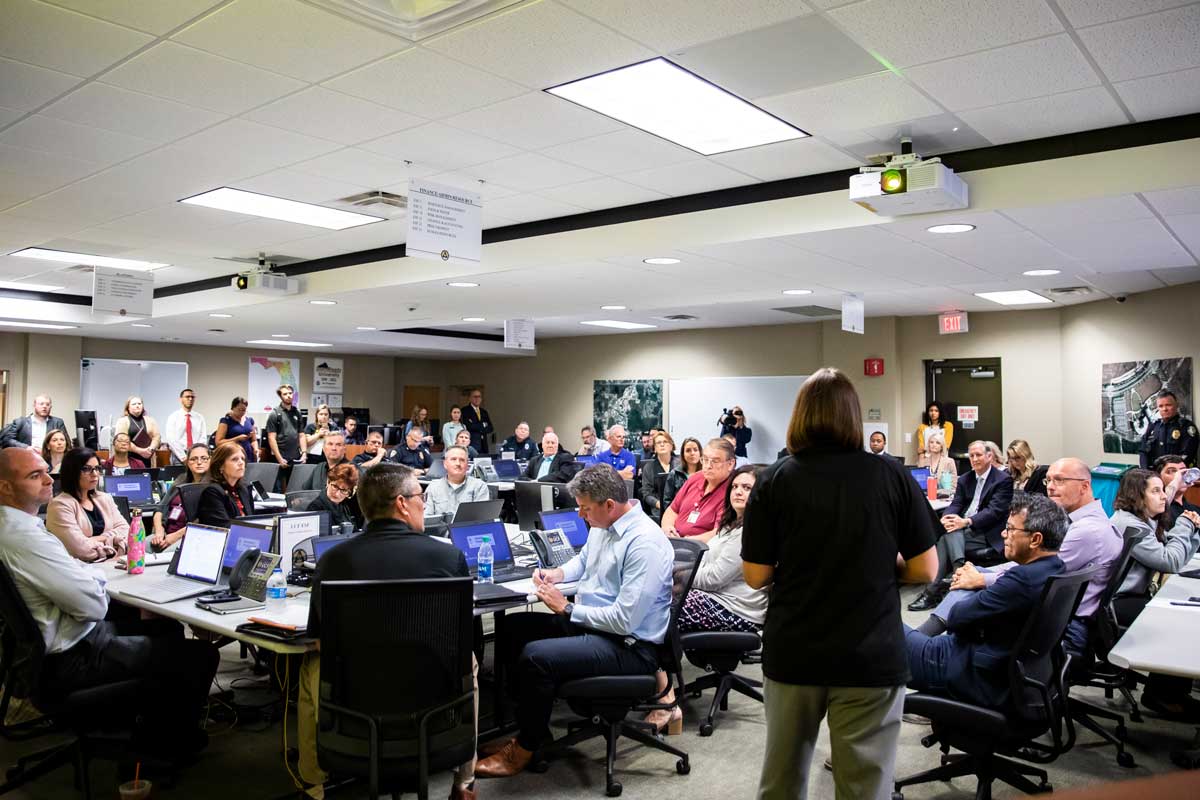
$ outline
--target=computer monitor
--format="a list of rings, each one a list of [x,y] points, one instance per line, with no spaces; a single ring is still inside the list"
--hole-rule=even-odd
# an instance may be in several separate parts
[[[519,478],[522,473],[519,465],[517,461],[511,458],[513,454],[509,452],[510,458],[491,462],[495,470],[498,477],[502,480],[509,481],[513,481]]]
[[[325,553],[353,537],[354,536],[338,536],[321,537],[314,541],[313,546],[313,561],[318,562]]]
[[[170,465],[157,467],[158,473],[158,480],[164,481],[177,479],[184,474],[187,469],[185,465]]]
[[[92,410],[74,410],[75,430],[75,445],[95,450],[99,449],[99,432],[96,419],[96,412]]]
[[[105,483],[105,490],[110,494],[127,498],[130,504],[138,507],[152,502],[153,497],[152,488],[152,480],[149,475],[141,472],[136,472],[118,476],[109,476]]]
[[[324,511],[315,511],[281,515],[276,520],[276,545],[285,565],[290,564],[293,550],[305,540],[329,534],[329,513]]]
[[[234,520],[230,526],[230,532],[223,559],[222,566],[227,571],[232,569],[243,552],[250,549],[257,549],[261,552],[271,552],[274,531],[268,526],[247,524],[244,520]]]
[[[571,545],[577,549],[586,544],[590,528],[588,524],[579,514],[577,510],[559,510],[555,511],[544,511],[539,514],[540,527],[542,530],[559,529],[563,531]]]
[[[926,467],[908,467],[909,471],[913,478],[918,484],[923,492],[927,486],[927,480],[930,475],[929,469]]]
[[[493,549],[494,563],[512,562],[512,556],[503,522],[483,522],[469,525],[451,526],[450,530],[452,543],[463,552],[469,568],[476,569],[478,562],[478,551],[483,542],[483,536],[490,536]]]
[[[538,515],[541,511],[553,509],[553,488],[546,484],[533,481],[519,481],[514,484],[515,492],[515,502],[519,528],[523,531],[533,530],[537,527]]]

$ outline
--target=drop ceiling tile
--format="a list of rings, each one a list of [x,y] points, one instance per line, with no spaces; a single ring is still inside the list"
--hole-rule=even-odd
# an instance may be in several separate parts
[[[0,149],[0,210],[5,210],[31,200],[54,190],[70,182],[69,179],[43,175],[21,174],[5,169],[3,165],[5,155]]]
[[[91,76],[153,41],[151,36],[60,8],[29,0],[4,0],[4,23],[0,28],[0,53],[7,57],[78,76]]]
[[[858,2],[861,0],[806,0],[807,3],[815,8],[822,10],[826,10]]]
[[[1041,234],[1050,234],[1082,224],[1104,223],[1153,218],[1152,212],[1135,195],[1120,195],[1118,196],[1100,197],[1082,201],[1004,210],[1003,214],[1028,229]]]
[[[314,86],[247,113],[246,118],[276,127],[349,145],[355,144],[420,125],[425,121],[420,117],[317,86]]]
[[[1126,124],[1128,120],[1107,90],[1099,86],[1055,95],[969,111],[959,112],[959,116],[970,126],[995,144],[1026,140],[1085,130],[1099,129]]]
[[[220,155],[206,154],[195,147],[186,149],[168,146],[141,156],[87,179],[80,187],[91,191],[140,194],[150,201],[150,205],[171,202],[224,185],[252,174],[245,172],[244,165],[232,163]]]
[[[552,200],[568,203],[592,210],[632,205],[664,199],[667,195],[609,177],[603,177],[567,185],[543,190],[539,194]]]
[[[687,161],[696,161],[701,158],[695,152],[639,130],[624,128],[615,132],[547,148],[542,151],[547,156],[601,173],[612,175],[658,166]]]
[[[1087,281],[1094,286],[1106,292],[1117,294],[1133,293],[1163,288],[1164,282],[1160,280],[1151,272],[1136,271],[1138,272],[1130,272],[1090,275]]]
[[[821,134],[831,131],[855,130],[940,114],[942,109],[891,72],[881,72],[870,76],[757,100],[758,105],[810,133]]]
[[[704,42],[776,24],[800,15],[809,14],[809,9],[795,0],[710,0],[702,4],[687,0],[656,0],[653,4],[641,0],[562,0],[565,4],[663,54]]]
[[[591,171],[533,153],[522,154],[475,166],[471,171],[483,179],[528,192],[574,183],[598,177]]]
[[[905,72],[911,80],[952,111],[988,106],[1099,85],[1100,79],[1068,35],[1062,34],[1029,42],[1025,42],[911,68]]]
[[[291,165],[291,169],[349,183],[374,187],[396,184],[411,178],[426,177],[437,172],[426,167],[406,164],[402,161],[356,148],[347,148],[302,163]]]
[[[672,56],[679,64],[743,98],[759,98],[837,82],[879,71],[881,66],[878,61],[823,17],[808,15],[768,27],[713,41]]]
[[[310,203],[327,204],[338,199],[358,194],[369,189],[369,185],[351,183],[289,169],[279,169],[234,183],[234,188]]]
[[[0,171],[21,175],[59,180],[64,183],[82,178],[102,168],[94,162],[0,143]]]
[[[437,119],[494,103],[523,93],[527,90],[514,83],[450,59],[422,47],[416,47],[328,82],[327,87],[430,119]]]
[[[0,106],[22,112],[34,109],[67,91],[79,83],[79,79],[74,76],[5,58],[0,58]]]
[[[174,141],[225,119],[225,115],[100,83],[89,83],[39,112],[46,116],[100,129],[151,140],[161,144]]]
[[[948,238],[944,241],[926,241],[927,246],[984,270],[997,274],[1006,275],[1018,274],[1026,270],[1038,268],[1057,269],[1065,273],[1080,269],[1079,263],[1027,230],[1018,233],[1001,235],[972,241]]]
[[[483,209],[482,218],[482,226],[484,230],[488,230],[505,227],[512,225],[518,224],[517,220],[501,216],[485,205]]]
[[[158,35],[165,34],[187,21],[220,4],[221,0],[117,0],[44,0],[54,5],[70,9],[117,24]]]
[[[1200,111],[1200,69],[1193,69],[1116,83],[1114,87],[1137,121],[1143,121],[1195,113]]]
[[[228,114],[238,114],[301,88],[305,85],[299,81],[172,42],[162,42],[102,77],[104,83],[146,93]]]
[[[656,53],[588,18],[555,3],[538,3],[524,6],[459,27],[424,42],[425,47],[535,89],[541,89],[654,57]]]
[[[1082,224],[1043,234],[1053,245],[1097,272],[1113,272],[1195,266],[1193,259],[1157,219],[1144,219]]]
[[[0,128],[4,127],[24,115],[23,112],[11,109],[4,108],[0,108]]]
[[[1058,0],[1058,4],[1067,17],[1072,26],[1079,28],[1163,10],[1183,4],[1189,0]]]
[[[262,125],[242,119],[231,119],[179,141],[172,147],[223,162],[225,169],[243,176],[254,175],[293,163],[310,159],[341,148],[336,143]]]
[[[865,163],[814,138],[808,137],[800,139],[740,150],[713,156],[712,160],[760,179],[767,181],[855,168]]]
[[[157,144],[147,140],[63,121],[42,115],[34,115],[0,133],[0,143],[76,158],[98,164],[108,165],[125,160],[154,148]]]
[[[80,232],[79,236],[85,239],[96,232],[127,235],[131,240],[138,238],[168,240],[206,235],[218,229],[230,227],[246,220],[245,216],[214,209],[178,203],[169,203],[138,213],[132,214]]]
[[[1169,285],[1178,285],[1200,281],[1200,267],[1188,267],[1184,268],[1159,270],[1152,271],[1160,280]]]
[[[237,0],[176,34],[174,40],[235,60],[311,82],[318,82],[409,47],[406,41],[349,21],[345,18],[293,0]]]
[[[482,180],[472,174],[469,169],[458,171],[452,171],[429,176],[429,181],[454,187],[467,191],[478,193],[486,206],[488,201],[521,193],[517,190],[497,183]],[[407,194],[408,189],[407,184],[399,184],[395,192]]]
[[[1193,213],[1169,216],[1164,219],[1172,232],[1195,254],[1200,255],[1200,213]]]
[[[594,136],[624,128],[622,123],[560,98],[541,92],[533,92],[445,119],[448,125],[521,148],[533,150]]]
[[[868,0],[828,12],[855,40],[878,53],[898,67],[906,67],[1061,32],[1062,26],[1053,12],[1043,0],[1006,0],[1002,2],[979,2],[975,0]]]
[[[711,161],[701,160],[694,162],[687,162],[630,173],[620,176],[625,181],[656,191],[675,196],[680,196],[757,183],[757,179],[733,170]]]
[[[410,161],[421,167],[426,167],[436,172],[450,171],[469,166],[512,156],[521,152],[517,148],[438,123],[430,123],[363,143],[360,148],[398,159]]]
[[[1182,188],[1143,193],[1143,197],[1163,216],[1169,216],[1189,214],[1200,214],[1200,187],[1186,187]]]
[[[9,217],[29,221],[56,223],[65,227],[58,229],[56,235],[64,235],[72,231],[105,223],[123,216],[147,209],[156,202],[139,194],[99,191],[92,188],[87,180],[44,195],[6,212]]]
[[[551,199],[535,194],[519,194],[489,202],[497,215],[520,222],[524,222],[562,217],[587,212],[585,208]]]
[[[1079,30],[1079,37],[1110,80],[1115,82],[1196,67],[1200,66],[1200,5],[1190,5],[1185,7]]]

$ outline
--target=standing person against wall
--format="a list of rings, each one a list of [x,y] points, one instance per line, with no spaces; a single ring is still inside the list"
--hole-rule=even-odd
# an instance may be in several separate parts
[[[271,456],[280,466],[279,474],[276,480],[275,491],[281,492],[289,480],[292,463],[303,458],[301,446],[301,415],[298,409],[293,405],[294,389],[291,385],[283,384],[276,389],[281,402],[268,416],[267,427],[268,445]]]
[[[169,415],[166,421],[163,439],[170,451],[171,463],[176,466],[185,464],[189,449],[196,443],[206,443],[208,434],[204,417],[194,410],[196,395],[193,389],[186,388],[181,391],[179,398],[180,408]]]
[[[820,721],[828,714],[837,799],[890,799],[905,685],[909,678],[900,614],[898,582],[930,582],[937,572],[933,514],[917,486],[898,464],[863,451],[860,400],[850,380],[837,369],[822,368],[806,381],[798,395],[786,438],[791,455],[764,469],[756,483],[745,513],[742,543],[745,582],[754,589],[774,584],[765,622],[763,658],[767,739],[758,798],[786,800],[804,797]]]
[[[304,451],[307,463],[312,464],[325,463],[324,448],[324,438],[336,428],[332,425],[331,410],[327,404],[319,404],[314,411],[314,422],[310,423],[300,435],[300,449]]]
[[[929,465],[928,441],[931,434],[940,430],[944,435],[944,453],[949,454],[953,436],[953,426],[951,422],[944,420],[942,405],[939,401],[935,400],[928,404],[926,411],[922,415],[922,423],[918,428],[916,434],[917,444],[918,466],[925,467]]]
[[[446,450],[456,445],[458,432],[466,429],[461,420],[462,416],[461,409],[456,406],[451,408],[450,413],[450,421],[443,424],[441,433],[442,437],[443,446]]]
[[[248,404],[245,398],[238,396],[233,398],[229,412],[219,420],[215,436],[215,443],[217,447],[227,442],[235,443],[242,447],[248,463],[253,463],[257,461],[257,446],[258,434],[254,418],[247,416]]]
[[[124,433],[128,434],[131,440],[131,451],[152,467],[156,465],[155,454],[159,447],[161,440],[160,430],[155,419],[146,413],[143,400],[140,396],[132,396],[127,399],[124,409],[124,416],[117,420],[114,425],[113,434]]]
[[[461,408],[461,421],[470,435],[470,446],[480,453],[485,454],[489,452],[489,439],[495,432],[487,410],[482,407],[482,393],[480,389],[473,389],[469,396],[469,404]]]
[[[731,434],[734,438],[735,456],[741,458],[748,458],[747,445],[751,441],[753,433],[751,428],[747,425],[744,413],[740,406],[735,405],[730,411],[719,420],[721,424],[720,436]]]

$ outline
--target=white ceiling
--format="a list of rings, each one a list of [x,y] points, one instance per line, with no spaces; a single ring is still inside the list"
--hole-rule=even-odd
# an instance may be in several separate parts
[[[160,287],[229,273],[237,267],[226,259],[268,251],[306,260],[403,242],[404,219],[335,232],[178,204],[181,198],[224,184],[321,204],[370,188],[405,193],[408,177],[426,177],[483,191],[487,228],[863,165],[866,155],[895,149],[898,135],[912,133],[921,152],[946,152],[1200,111],[1200,3],[1175,0],[706,0],[546,0],[524,3],[416,44],[301,0],[5,0],[0,35],[0,253],[39,246],[171,263],[155,275]],[[946,308],[995,309],[971,293],[997,288],[1091,285],[1098,293],[1127,293],[1200,279],[1200,201],[1197,189],[1116,194],[1081,207],[1045,205],[1035,184],[1023,199],[974,216],[979,228],[967,236],[933,238],[924,220],[767,239],[730,230],[721,244],[673,242],[683,265],[646,268],[641,253],[584,255],[480,278],[486,290],[468,301],[438,280],[347,292],[340,310],[400,322],[399,305],[414,297],[424,325],[447,325],[467,315],[535,317],[541,334],[604,333],[577,327],[601,302],[623,302],[643,317],[692,312],[703,326],[796,321],[769,308],[812,303],[837,307],[841,291],[866,291],[869,314],[916,314]],[[806,139],[706,158],[541,92],[548,86],[663,54],[814,134]],[[37,261],[0,256],[0,280],[60,285],[69,293],[90,293],[89,275],[42,269]],[[182,335],[213,326],[178,311],[151,330],[123,330],[130,339]],[[303,299],[254,307],[256,321],[295,320]],[[1018,279],[1023,268],[1062,268],[1057,279]],[[378,341],[347,340],[348,347],[395,349],[382,334]],[[815,295],[784,298],[777,293],[798,283]],[[600,297],[616,277],[626,297]]]

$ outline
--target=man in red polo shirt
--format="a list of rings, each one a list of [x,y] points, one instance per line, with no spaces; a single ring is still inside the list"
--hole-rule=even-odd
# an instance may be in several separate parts
[[[726,508],[728,480],[736,464],[735,448],[725,439],[715,438],[709,441],[702,451],[701,471],[690,476],[677,493],[669,508],[664,512],[661,527],[667,535],[673,537],[691,537],[706,543],[715,533]]]

